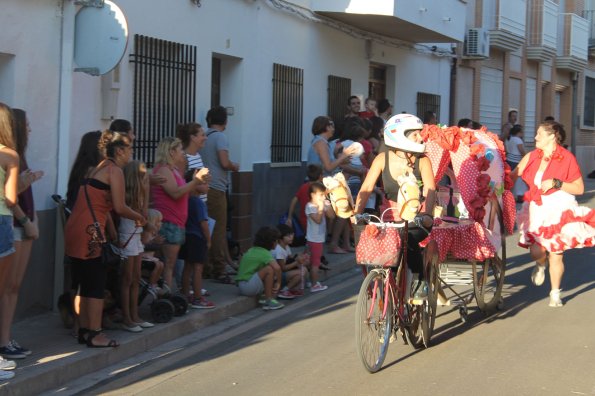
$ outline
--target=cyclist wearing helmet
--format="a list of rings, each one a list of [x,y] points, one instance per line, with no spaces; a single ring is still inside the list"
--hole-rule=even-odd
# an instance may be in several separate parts
[[[408,237],[408,265],[412,272],[419,274],[418,286],[412,290],[416,290],[416,297],[423,297],[427,288],[423,286],[424,262],[419,243],[425,239],[433,224],[433,212],[435,201],[435,192],[436,186],[430,160],[424,155],[425,147],[420,133],[423,127],[423,123],[418,117],[408,114],[399,114],[390,118],[385,125],[383,133],[386,151],[382,152],[375,158],[358,194],[355,207],[355,213],[359,214],[363,212],[366,203],[375,186],[378,177],[382,176],[385,196],[390,202],[396,203],[400,187],[397,180],[404,176],[410,177],[411,173],[423,185],[421,209],[414,222],[410,223]],[[396,220],[400,220],[397,213],[393,213]],[[432,245],[432,250],[436,247]]]

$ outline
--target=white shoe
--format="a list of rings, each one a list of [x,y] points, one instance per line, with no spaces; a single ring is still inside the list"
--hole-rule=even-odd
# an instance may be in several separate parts
[[[545,278],[545,274],[546,264],[541,265],[536,262],[533,270],[531,276],[531,280],[533,284],[537,286],[541,286],[544,282]]]
[[[559,289],[553,289],[550,293],[550,297],[549,306],[552,307],[562,307],[563,303],[560,296],[561,290]]]
[[[310,289],[311,292],[313,293],[323,291],[329,288],[327,287],[329,286],[323,285],[319,282],[315,283]]]
[[[137,325],[143,329],[147,328],[151,328],[155,326],[154,324],[146,321],[140,323],[136,323]]]
[[[11,360],[7,360],[2,357],[0,357],[0,370],[14,370],[17,366],[15,362]]]
[[[128,326],[124,323],[121,323],[120,326],[121,329],[129,332],[136,333],[142,332],[144,330],[140,326],[135,324],[130,326]]]

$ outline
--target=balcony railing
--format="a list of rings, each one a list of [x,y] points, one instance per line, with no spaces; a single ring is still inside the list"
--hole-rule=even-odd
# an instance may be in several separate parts
[[[525,28],[526,20],[527,0],[484,0],[483,5],[483,27],[489,29],[490,33],[490,46],[506,51],[513,51],[519,48],[525,42],[526,32]]]
[[[588,21],[589,27],[589,50],[595,50],[595,10],[586,10],[582,12],[582,17]]]
[[[559,14],[558,27],[558,46],[556,64],[558,68],[579,72],[586,66],[588,59],[589,23],[586,19],[574,14],[567,13],[563,14]]]
[[[529,19],[527,51],[527,57],[533,60],[545,62],[552,58],[556,54],[557,44],[558,6],[558,5],[550,0],[529,0]]]

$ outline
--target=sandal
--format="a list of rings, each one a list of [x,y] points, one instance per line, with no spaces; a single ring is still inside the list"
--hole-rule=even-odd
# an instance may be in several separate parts
[[[116,340],[110,339],[107,345],[99,345],[93,344],[92,340],[100,334],[102,334],[101,330],[88,330],[88,336],[86,340],[87,347],[92,348],[111,348],[118,347],[119,344]]]
[[[79,345],[80,344],[86,344],[87,342],[87,338],[85,337],[89,332],[91,330],[84,328],[79,328],[78,331],[78,336],[77,336]]]

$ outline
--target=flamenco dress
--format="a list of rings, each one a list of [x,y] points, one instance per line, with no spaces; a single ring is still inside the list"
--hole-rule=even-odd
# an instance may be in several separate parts
[[[580,170],[573,155],[565,149],[560,148],[555,151],[562,159],[553,159],[543,172],[536,171],[543,155],[539,149],[531,158],[523,175],[523,179],[530,186],[530,190],[525,194],[525,201],[517,217],[520,234],[519,246],[527,248],[535,243],[554,253],[561,253],[568,249],[590,247],[595,246],[595,210],[584,206],[579,206],[574,195],[561,190],[541,194],[539,187],[542,181],[553,177],[558,178],[564,182],[570,182],[580,177]],[[569,163],[566,167],[562,162]]]

